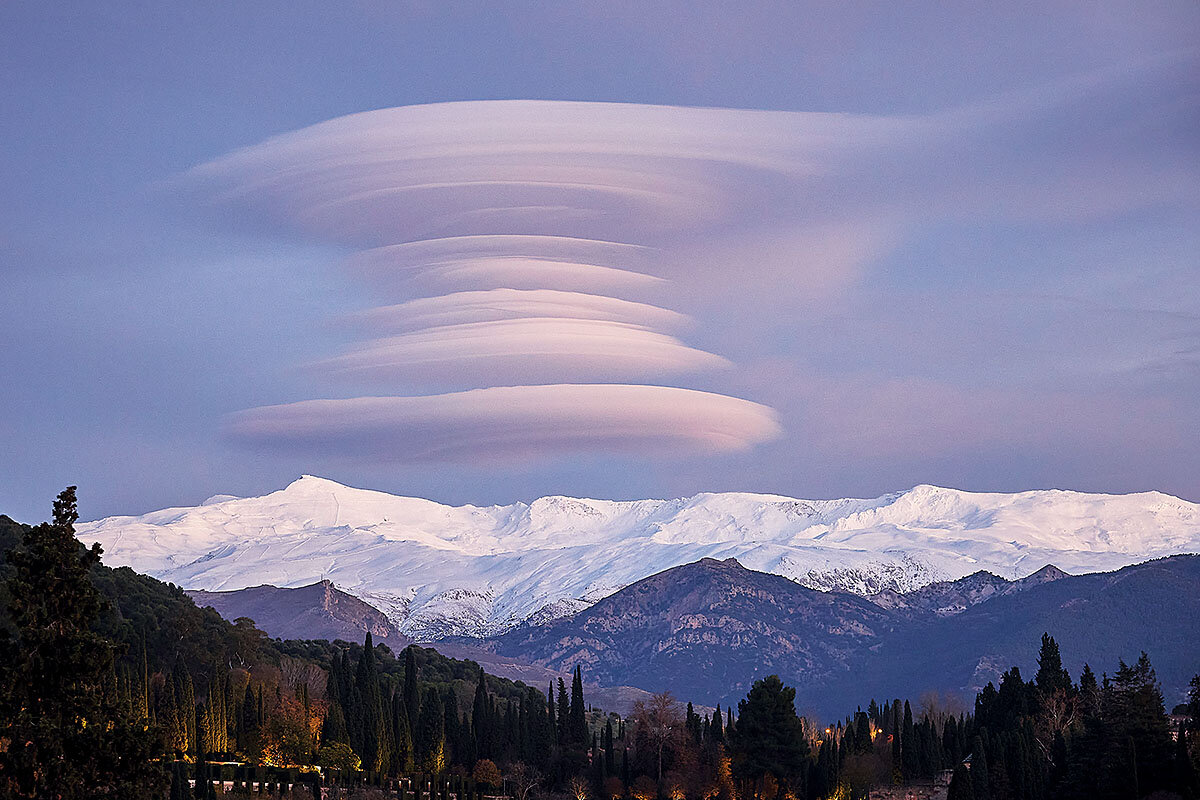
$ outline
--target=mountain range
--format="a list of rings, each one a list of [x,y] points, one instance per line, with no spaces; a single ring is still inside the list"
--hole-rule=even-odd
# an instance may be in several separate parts
[[[1109,573],[1054,576],[1051,580],[997,583],[983,572],[940,586],[936,593],[913,592],[905,603],[889,609],[849,593],[815,591],[778,576],[749,570],[732,560],[703,559],[639,581],[571,617],[547,625],[522,627],[484,643],[493,652],[559,670],[580,663],[592,680],[608,685],[627,684],[654,692],[668,687],[687,699],[708,704],[736,702],[757,678],[776,673],[797,689],[797,708],[827,719],[871,698],[919,697],[930,689],[967,699],[1014,664],[1032,678],[1041,634],[1048,631],[1059,641],[1065,665],[1077,679],[1085,661],[1098,673],[1114,670],[1121,658],[1132,664],[1142,650],[1150,653],[1168,699],[1182,699],[1188,681],[1200,668],[1200,556],[1182,555],[1146,562]],[[965,599],[960,610],[947,612],[943,600],[951,596]],[[983,597],[978,590],[982,584],[995,587]]]
[[[934,587],[923,600],[912,591],[986,570],[1005,582],[1028,576],[1050,563],[1068,573],[1111,570],[1160,556],[1200,551],[1200,506],[1159,492],[1111,495],[1049,490],[1011,494],[967,492],[924,485],[872,499],[807,500],[748,493],[703,494],[676,500],[613,501],[552,497],[501,506],[454,506],[345,486],[308,475],[277,492],[250,498],[216,496],[197,507],[168,509],[134,517],[112,517],[76,526],[80,540],[102,544],[108,565],[125,565],[191,590],[226,591],[261,585],[296,588],[327,580],[382,611],[401,635],[428,642],[450,636],[491,637],[569,617],[639,580],[700,559],[735,559],[748,569],[781,576],[795,586],[876,598],[876,608],[900,612],[898,604],[932,603],[950,611],[977,595],[989,595],[988,578],[956,598],[938,598]]]

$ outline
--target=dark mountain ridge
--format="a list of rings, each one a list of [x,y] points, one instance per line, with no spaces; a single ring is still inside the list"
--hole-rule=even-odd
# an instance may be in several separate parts
[[[603,684],[626,684],[653,690],[669,688],[680,696],[705,702],[744,694],[755,679],[772,673],[787,674],[793,682],[815,687],[835,674],[848,670],[867,647],[901,621],[898,615],[853,594],[814,591],[780,576],[748,570],[733,559],[722,561],[706,558],[641,580],[569,618],[536,628],[519,629],[493,640],[492,645],[500,655],[519,656],[559,670],[579,662],[593,679]]]
[[[321,581],[310,585],[296,588],[279,588],[268,584],[239,590],[218,592],[189,590],[185,593],[200,607],[211,607],[229,621],[244,617],[252,619],[258,628],[276,639],[320,639],[359,642],[369,631],[377,643],[387,644],[394,652],[399,652],[411,641],[400,633],[382,612],[360,599],[338,589],[330,581]]]
[[[797,689],[797,708],[824,716],[842,715],[865,697],[915,697],[931,689],[967,697],[1013,663],[1032,674],[1030,655],[1043,632],[1050,632],[1061,644],[1065,665],[1077,676],[1085,660],[1098,672],[1135,660],[1143,649],[1150,654],[1169,702],[1182,695],[1187,681],[1200,665],[1200,556],[1184,555],[1143,563],[1112,572],[1069,576],[1050,567],[1016,583],[979,573],[925,593],[929,608],[910,598],[906,607],[887,609],[855,595],[810,590],[778,576],[746,570],[734,561],[704,560],[660,573],[630,586],[567,619],[541,627],[513,631],[488,643],[497,653],[556,668],[579,662],[599,682],[623,683],[651,691],[667,688],[688,699],[708,703],[736,701],[755,678],[775,672]],[[973,594],[982,598],[955,614],[938,614],[944,599]]]

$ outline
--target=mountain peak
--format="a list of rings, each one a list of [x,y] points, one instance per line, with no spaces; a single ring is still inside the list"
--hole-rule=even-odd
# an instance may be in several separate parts
[[[333,491],[350,488],[333,480],[305,474],[288,484],[282,491],[291,494],[316,490]]]

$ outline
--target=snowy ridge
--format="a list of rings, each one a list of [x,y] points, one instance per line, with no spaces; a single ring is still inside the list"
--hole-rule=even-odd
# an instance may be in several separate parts
[[[747,568],[779,574],[819,590],[842,589],[866,595],[886,590],[901,592],[986,569],[1008,579],[1025,576],[1050,563],[1072,573],[1114,569],[1155,557],[1200,550],[1200,506],[1159,492],[1109,495],[1050,490],[1012,494],[973,493],[924,485],[873,499],[807,500],[748,493],[703,494],[676,500],[609,501],[553,497],[505,506],[446,506],[431,501],[348,487],[307,475],[280,490],[258,498],[213,497],[199,507],[167,509],[136,517],[113,517],[76,526],[81,541],[101,543],[109,566],[125,565],[188,589],[229,590],[264,584],[293,588],[324,579],[384,610],[402,632],[417,639],[493,635],[525,622],[543,622],[578,610],[641,578],[703,557],[736,558]]]

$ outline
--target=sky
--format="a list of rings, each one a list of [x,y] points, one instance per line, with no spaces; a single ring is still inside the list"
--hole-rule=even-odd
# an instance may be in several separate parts
[[[28,522],[47,518],[54,494],[76,483],[84,519],[199,503],[213,494],[265,494],[304,474],[451,503],[504,503],[556,494],[622,499],[739,490],[807,497],[874,496],[924,483],[988,492],[1051,488],[1109,492],[1157,490],[1200,501],[1200,39],[1200,7],[1193,2],[822,3],[612,2],[74,3],[13,1],[0,5],[0,512]]]

